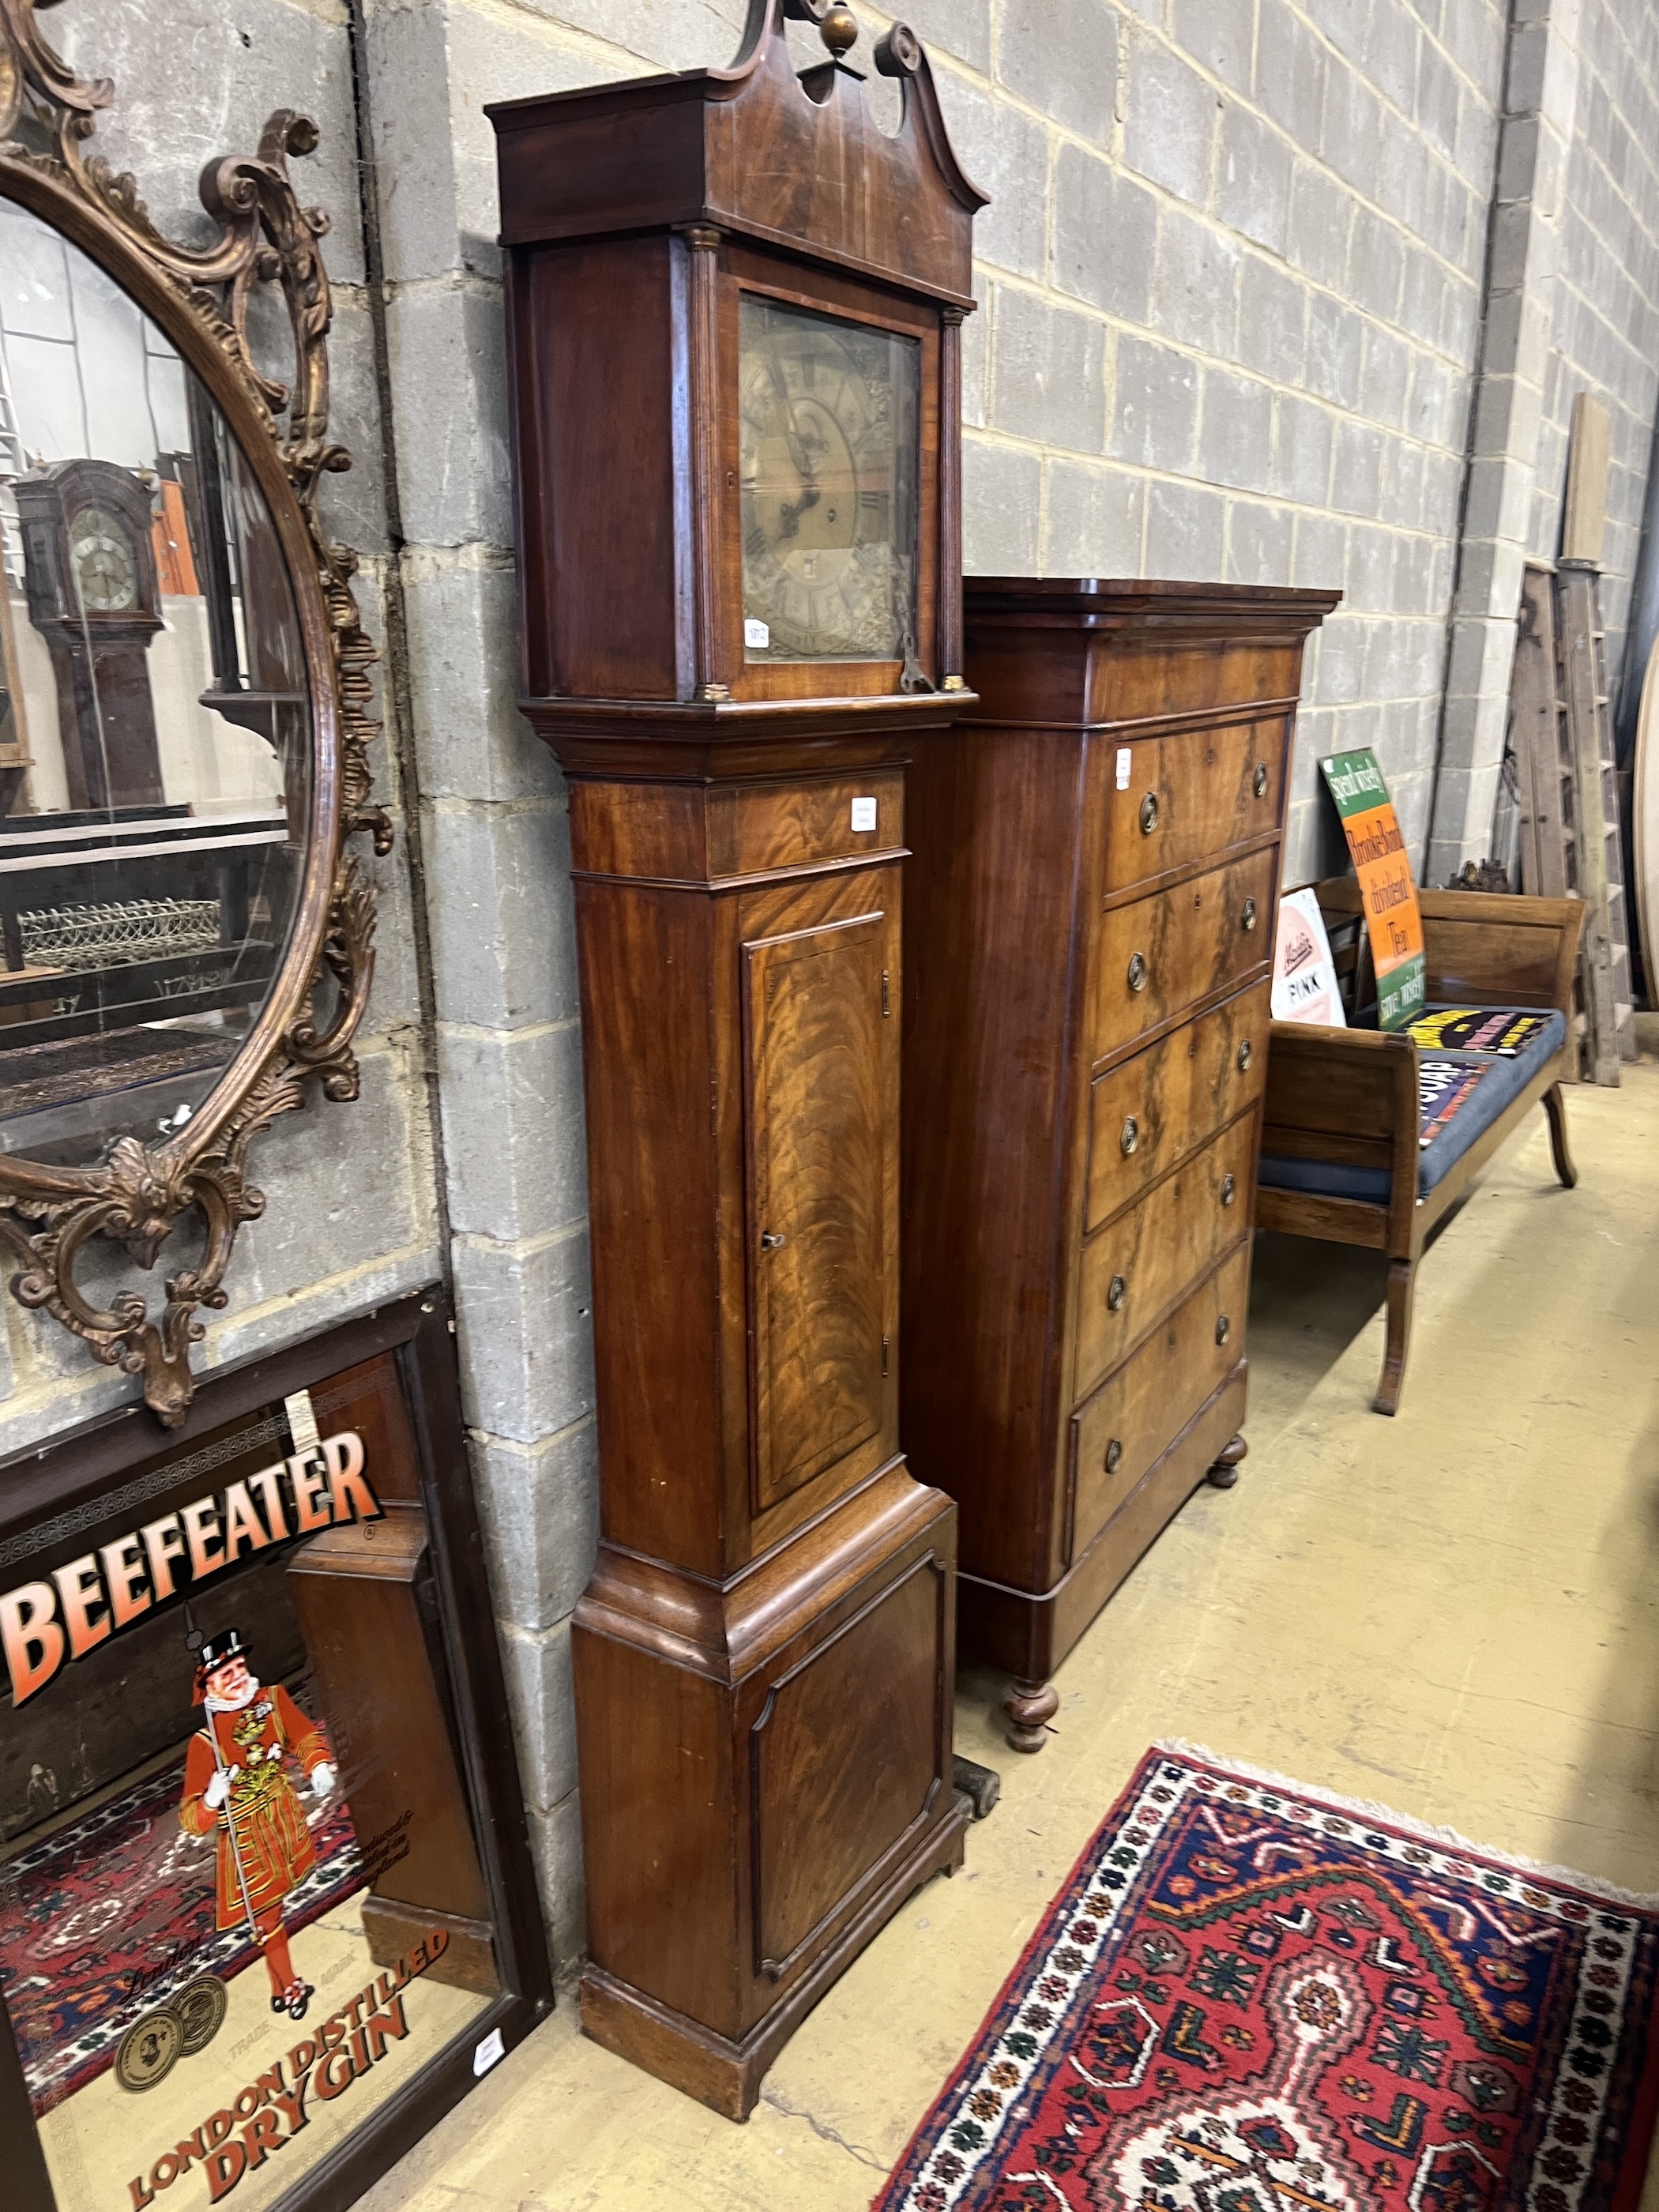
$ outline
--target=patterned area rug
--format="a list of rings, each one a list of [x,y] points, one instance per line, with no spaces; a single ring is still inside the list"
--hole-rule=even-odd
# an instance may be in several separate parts
[[[1178,1746],[1152,1752],[1091,1844],[880,2198],[877,2212],[1634,2212],[1641,2192],[1659,2087],[1659,2039],[1651,2034],[1659,1952],[1659,1899],[1640,1900],[1487,1855],[1373,1809],[1249,1774]]]
[[[185,1763],[183,1755],[41,1842],[0,1863],[0,1987],[21,2054],[34,2113],[42,2115],[106,2069],[128,2026],[202,1974],[232,1979],[258,1955],[246,1929],[216,1929],[214,1841],[185,1834],[178,1821]],[[362,1885],[362,1862],[348,1806],[337,1791],[307,1811],[319,1863],[288,1901],[284,1917],[291,1935]]]

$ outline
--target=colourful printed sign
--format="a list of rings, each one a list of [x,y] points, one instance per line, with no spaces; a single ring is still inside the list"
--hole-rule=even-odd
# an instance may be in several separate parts
[[[1377,980],[1379,1026],[1388,1030],[1405,1026],[1423,1011],[1426,999],[1423,927],[1403,839],[1374,753],[1366,748],[1328,757],[1320,765],[1337,808],[1359,884]]]
[[[1346,1019],[1336,981],[1329,942],[1315,891],[1310,888],[1283,894],[1279,905],[1271,997],[1272,1018],[1310,1024],[1345,1027]]]
[[[1481,1052],[1513,1059],[1547,1030],[1550,1017],[1519,1010],[1462,1008],[1443,1008],[1413,1020],[1411,1025],[1412,1038],[1421,1048],[1462,1053]]]

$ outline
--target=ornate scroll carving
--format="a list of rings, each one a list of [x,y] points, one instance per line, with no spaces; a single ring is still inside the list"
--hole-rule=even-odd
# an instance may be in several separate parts
[[[252,1137],[305,1103],[308,1077],[333,1101],[355,1099],[360,1084],[351,1042],[364,1012],[374,967],[374,896],[343,842],[362,831],[383,855],[392,843],[386,813],[371,803],[371,669],[379,655],[362,627],[352,586],[356,556],[328,539],[317,509],[322,477],[350,467],[350,454],[328,437],[331,289],[319,246],[329,219],[299,202],[287,165],[317,145],[315,125],[292,110],[272,115],[252,157],[226,157],[204,172],[200,195],[221,235],[202,251],[171,241],[152,222],[134,179],[88,150],[98,114],[114,96],[107,80],[79,80],[46,40],[35,18],[57,0],[0,0],[0,191],[18,198],[100,259],[168,331],[255,459],[262,441],[281,467],[262,472],[285,544],[313,661],[313,785],[319,795],[303,897],[280,974],[252,1030],[220,1085],[197,1113],[154,1149],[124,1135],[96,1165],[72,1169],[0,1158],[0,1237],[20,1264],[11,1288],[23,1305],[49,1312],[105,1363],[143,1379],[145,1400],[168,1428],[183,1423],[193,1396],[190,1349],[206,1334],[198,1310],[225,1308],[224,1277],[240,1225],[261,1215],[266,1201],[246,1175]],[[182,1216],[194,1212],[206,1227],[201,1258],[167,1279],[159,1315],[138,1291],[123,1288],[97,1305],[77,1279],[77,1260],[96,1238],[112,1239],[138,1267],[150,1269]],[[255,363],[247,337],[248,308],[257,286],[282,287],[295,346],[292,381],[275,381]],[[333,986],[332,1008],[319,1029],[314,996],[326,981]],[[309,574],[293,558],[299,546],[309,554]]]

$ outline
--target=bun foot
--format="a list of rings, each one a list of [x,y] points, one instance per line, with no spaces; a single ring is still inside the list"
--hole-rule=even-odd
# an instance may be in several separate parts
[[[1248,1455],[1249,1445],[1242,1435],[1235,1435],[1225,1446],[1208,1471],[1206,1480],[1212,1486],[1224,1490],[1232,1488],[1237,1483],[1239,1466]]]
[[[1006,1740],[1014,1750],[1025,1753],[1035,1753],[1043,1748],[1048,1735],[1047,1725],[1059,1708],[1058,1692],[1052,1683],[1014,1680],[1002,1703],[1007,1720]]]

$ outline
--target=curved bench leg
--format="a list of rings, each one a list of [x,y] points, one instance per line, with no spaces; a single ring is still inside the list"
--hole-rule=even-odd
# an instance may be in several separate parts
[[[1416,1261],[1398,1258],[1390,1260],[1387,1293],[1387,1346],[1380,1384],[1374,1403],[1374,1410],[1391,1417],[1398,1411],[1410,1334],[1416,1265]]]
[[[1557,1082],[1544,1094],[1542,1102],[1547,1116],[1554,1166],[1559,1182],[1567,1188],[1575,1188],[1579,1178],[1570,1152],[1564,1100],[1561,1085]]]

